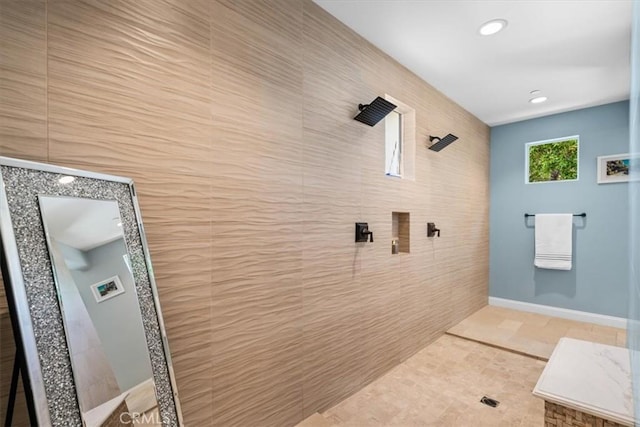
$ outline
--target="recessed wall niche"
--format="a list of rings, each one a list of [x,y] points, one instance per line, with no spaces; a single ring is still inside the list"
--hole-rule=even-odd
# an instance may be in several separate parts
[[[409,253],[410,251],[410,213],[406,212],[392,212],[392,254]]]

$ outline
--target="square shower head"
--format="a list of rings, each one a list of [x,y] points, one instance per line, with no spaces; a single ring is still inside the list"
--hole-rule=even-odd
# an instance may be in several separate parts
[[[458,139],[458,137],[452,134],[449,134],[442,138],[431,136],[429,138],[431,142],[437,141],[428,148],[432,150],[438,152]]]
[[[359,105],[360,112],[354,119],[370,126],[374,126],[376,124],[397,107],[397,106],[386,100],[378,96],[374,101],[367,105]]]

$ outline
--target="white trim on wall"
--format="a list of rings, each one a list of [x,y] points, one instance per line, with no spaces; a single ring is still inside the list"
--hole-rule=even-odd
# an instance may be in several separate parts
[[[495,297],[488,297],[488,305],[501,307],[528,312],[557,317],[572,320],[619,328],[623,329],[627,329],[627,319],[623,318],[593,313],[569,309],[530,303],[514,300],[506,299]]]

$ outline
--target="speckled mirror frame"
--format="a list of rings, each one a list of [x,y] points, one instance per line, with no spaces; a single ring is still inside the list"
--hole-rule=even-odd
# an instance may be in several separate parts
[[[20,336],[30,384],[33,407],[38,425],[67,426],[83,426],[75,387],[66,337],[38,202],[38,195],[78,197],[105,200],[116,200],[119,206],[142,316],[156,388],[161,421],[164,426],[183,426],[176,385],[149,254],[134,186],[131,179],[8,158],[0,156],[0,233],[5,264],[5,286],[11,288],[7,295],[19,324]],[[65,184],[58,182],[62,176],[74,176],[73,182]]]

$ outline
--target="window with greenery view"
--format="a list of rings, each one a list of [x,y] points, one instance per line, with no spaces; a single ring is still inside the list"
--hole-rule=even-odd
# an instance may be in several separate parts
[[[577,136],[547,141],[536,142],[527,144],[527,175],[529,183],[556,181],[578,180],[578,153],[579,141]]]

